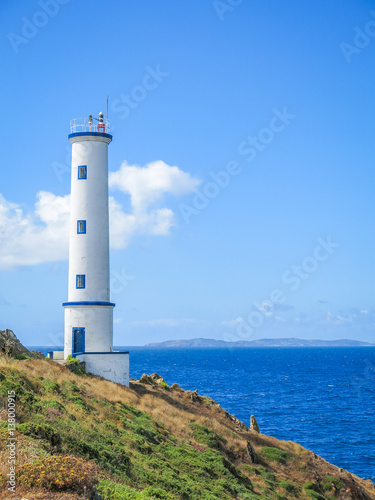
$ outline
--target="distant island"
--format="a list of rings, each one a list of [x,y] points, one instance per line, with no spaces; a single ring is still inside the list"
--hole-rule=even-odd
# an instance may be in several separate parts
[[[146,344],[145,347],[176,348],[218,348],[222,347],[233,348],[275,347],[356,347],[371,346],[375,347],[375,344],[371,343],[347,339],[335,340],[309,340],[293,338],[268,339],[268,338],[249,341],[239,340],[241,341],[229,342],[221,340],[199,338],[191,339],[171,340],[162,342],[150,343]]]

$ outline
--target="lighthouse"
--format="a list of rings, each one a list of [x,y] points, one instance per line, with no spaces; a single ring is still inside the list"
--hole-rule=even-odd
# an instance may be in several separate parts
[[[109,230],[108,185],[108,147],[112,140],[112,136],[109,132],[109,121],[104,122],[103,113],[99,113],[99,117],[78,118],[71,121],[71,129],[68,138],[72,146],[71,175],[71,203],[69,249],[68,301],[63,304],[65,311],[64,350],[64,360],[70,355],[86,363],[86,371],[125,385],[129,386],[129,353],[121,351],[113,351],[113,310],[115,306],[110,299]]]

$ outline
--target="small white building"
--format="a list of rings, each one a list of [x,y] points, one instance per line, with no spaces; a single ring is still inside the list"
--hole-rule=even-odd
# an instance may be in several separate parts
[[[127,386],[129,385],[129,354],[125,352],[113,351],[113,309],[115,304],[110,301],[109,231],[108,195],[108,145],[113,140],[109,132],[109,122],[104,123],[103,113],[99,113],[99,118],[90,117],[71,120],[71,132],[68,138],[72,145],[71,182],[71,206],[70,225],[68,302],[64,303],[65,313],[64,360],[70,355],[86,362],[86,371]]]

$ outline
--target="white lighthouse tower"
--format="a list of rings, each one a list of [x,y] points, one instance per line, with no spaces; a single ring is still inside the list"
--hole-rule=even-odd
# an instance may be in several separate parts
[[[72,145],[71,182],[71,200],[68,302],[64,303],[65,312],[64,359],[70,355],[86,362],[86,371],[125,385],[129,385],[129,356],[127,352],[113,351],[113,309],[115,304],[110,301],[109,236],[108,190],[108,145],[113,140],[109,132],[109,122],[104,123],[103,113],[99,113],[99,118],[90,117],[71,120],[71,132],[68,138]]]

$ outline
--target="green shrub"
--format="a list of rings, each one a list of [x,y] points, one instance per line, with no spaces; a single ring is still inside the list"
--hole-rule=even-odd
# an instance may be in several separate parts
[[[97,489],[99,493],[109,500],[145,500],[149,499],[172,500],[174,497],[161,488],[156,488],[153,486],[148,486],[144,490],[140,491],[130,487],[125,484],[119,484],[104,478],[99,484]]]
[[[80,376],[86,375],[86,369],[84,368],[79,368],[79,366],[77,365],[72,365],[72,370],[71,368],[72,373],[73,373]]]
[[[311,490],[318,491],[319,489],[318,485],[315,483],[311,481],[309,481],[302,487],[306,490]]]
[[[261,475],[265,482],[267,486],[267,491],[275,491],[278,485],[277,480],[275,474],[269,472],[265,467],[262,471],[261,469]]]
[[[296,495],[298,491],[296,485],[293,483],[286,480],[281,480],[278,484],[288,492],[294,495]]]
[[[261,451],[261,455],[266,459],[270,460],[271,461],[275,461],[282,464],[286,464],[286,462],[294,456],[294,455],[288,452],[287,452],[274,447],[264,446]]]
[[[266,482],[270,483],[274,483],[276,482],[276,478],[275,474],[272,473],[267,471],[268,470],[264,470],[262,475]]]
[[[76,365],[80,364],[80,360],[76,358],[74,358],[70,353],[66,359],[66,363],[70,364],[74,364]]]
[[[136,500],[140,499],[140,492],[126,485],[119,484],[109,480],[105,479],[100,481],[97,487],[97,492],[109,500]]]
[[[136,417],[142,417],[142,416],[147,419],[148,419],[152,418],[150,416],[135,408],[131,406],[121,402],[117,402],[119,403],[116,403],[117,408],[121,415],[127,417],[131,416]],[[112,403],[104,401],[102,401],[102,403],[103,407],[106,403],[110,406],[112,406]]]
[[[76,406],[84,410],[87,410],[87,406],[85,402],[81,396],[69,395],[67,398],[67,400],[71,402]]]
[[[306,492],[309,498],[311,498],[313,500],[325,500],[325,497],[319,493],[314,491],[315,490],[306,490]]]
[[[57,410],[61,412],[66,411],[65,407],[58,399],[52,398],[54,399],[43,399],[42,402],[44,407],[47,407],[47,412],[48,410],[48,409],[52,409]]]
[[[252,475],[261,475],[260,469],[256,467],[252,467],[244,463],[243,468],[247,474]]]
[[[20,354],[15,357],[16,360],[30,360],[34,358],[31,357],[26,355]]]
[[[5,378],[2,382],[0,386],[0,395],[7,397],[9,391],[13,391],[16,395],[16,397],[18,397],[24,392],[19,382],[20,381],[10,380],[9,378]]]
[[[41,439],[49,442],[53,446],[58,446],[62,443],[61,437],[58,431],[52,426],[46,423],[42,424],[38,424],[30,422],[26,422],[18,425],[17,429],[19,433],[33,437],[37,439]]]
[[[194,431],[193,434],[194,437],[198,442],[206,444],[209,448],[218,449],[221,443],[226,443],[226,440],[222,436],[218,435],[213,431],[211,431],[207,428],[203,426],[198,424],[192,423],[189,427]]]
[[[153,486],[149,486],[143,490],[140,495],[141,500],[142,499],[157,499],[168,500],[172,500],[174,497],[163,490],[159,488],[151,487]]]
[[[332,491],[332,486],[331,484],[332,482],[337,490],[340,490],[345,486],[339,478],[333,476],[327,475],[324,479],[321,484],[323,489],[326,491]]]
[[[51,392],[56,393],[56,394],[60,393],[60,387],[58,383],[54,381],[46,379],[45,378],[42,382],[42,384],[46,393]]]
[[[311,481],[308,481],[304,486],[305,491],[308,497],[314,500],[325,500],[325,497],[319,493],[319,486],[315,483]]]

